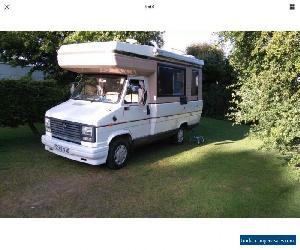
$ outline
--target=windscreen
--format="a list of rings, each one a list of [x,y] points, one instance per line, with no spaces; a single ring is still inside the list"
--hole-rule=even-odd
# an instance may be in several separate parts
[[[94,101],[100,102],[117,103],[120,99],[120,98],[126,78],[126,77],[122,76],[110,75],[94,75],[90,76],[85,74],[75,88],[73,94],[71,95],[71,99],[79,100]]]

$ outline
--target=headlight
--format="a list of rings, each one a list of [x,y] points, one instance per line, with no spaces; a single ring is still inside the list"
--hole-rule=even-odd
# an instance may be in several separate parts
[[[87,136],[92,137],[93,135],[93,127],[83,126],[82,127],[82,134],[83,136]]]
[[[87,126],[82,126],[82,130],[81,135],[82,141],[91,142],[95,142],[95,127]]]
[[[45,118],[45,128],[47,132],[51,132],[51,130],[50,119],[46,117]]]

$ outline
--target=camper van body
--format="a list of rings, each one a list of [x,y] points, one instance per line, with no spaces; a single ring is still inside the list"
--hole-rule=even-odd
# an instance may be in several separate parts
[[[118,42],[96,42],[90,43],[63,45],[58,52],[58,64],[63,68],[87,76],[91,76],[106,82],[111,80],[120,84],[119,92],[107,92],[111,101],[101,101],[85,100],[73,98],[52,108],[46,112],[45,117],[46,132],[42,139],[45,149],[58,155],[74,160],[94,165],[99,165],[115,159],[115,163],[110,162],[110,166],[119,168],[124,165],[129,153],[129,146],[136,145],[141,142],[168,135],[175,135],[179,144],[183,140],[183,129],[199,123],[203,106],[202,97],[202,71],[203,61],[190,56],[182,55],[145,45],[140,45]],[[144,86],[144,98],[143,103],[138,102],[139,93],[132,89],[142,82]]]

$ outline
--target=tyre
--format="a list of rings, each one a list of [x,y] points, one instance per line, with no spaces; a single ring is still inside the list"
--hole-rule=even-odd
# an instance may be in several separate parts
[[[184,127],[180,127],[177,131],[176,133],[173,137],[173,142],[178,145],[180,145],[184,143],[184,136],[185,132]]]
[[[110,143],[108,156],[106,164],[108,168],[113,169],[120,169],[124,167],[129,157],[130,148],[130,144],[127,138],[117,138]]]

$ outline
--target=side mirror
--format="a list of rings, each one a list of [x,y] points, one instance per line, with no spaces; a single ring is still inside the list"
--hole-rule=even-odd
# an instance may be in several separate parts
[[[140,88],[138,91],[138,102],[139,104],[144,106],[146,104],[147,98],[147,91],[144,91],[144,90]]]

